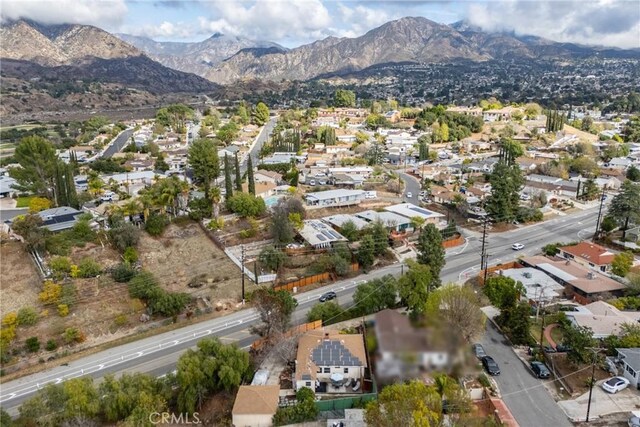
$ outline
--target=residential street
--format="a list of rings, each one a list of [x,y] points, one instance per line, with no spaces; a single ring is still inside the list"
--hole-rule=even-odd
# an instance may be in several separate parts
[[[492,322],[487,321],[487,331],[481,342],[487,354],[493,357],[499,365],[501,372],[499,376],[493,377],[496,381],[503,399],[521,427],[538,427],[542,426],[565,427],[572,426],[562,409],[558,406],[544,386],[542,380],[537,379],[514,353],[508,344],[507,340],[498,332]]]
[[[207,321],[127,344],[87,356],[72,363],[3,384],[0,394],[0,402],[4,408],[16,410],[20,403],[32,395],[46,383],[87,375],[98,379],[108,373],[129,372],[149,372],[158,375],[172,371],[178,357],[200,339],[207,336],[218,336],[225,342],[239,342],[242,347],[253,341],[246,329],[258,319],[252,308],[223,317]],[[595,226],[598,206],[569,216],[559,217],[544,223],[524,227],[505,233],[489,235],[490,264],[508,261],[519,255],[536,253],[542,245],[560,240],[571,241],[578,239],[578,233],[583,233],[585,238]],[[359,283],[388,274],[399,275],[403,268],[400,263],[359,276],[354,280],[347,280],[330,284],[321,289],[297,295],[299,305],[294,315],[294,322],[304,321],[307,312],[317,301],[320,295],[329,290],[334,290],[338,296],[337,301],[344,306],[352,304],[352,294]],[[447,253],[447,262],[441,274],[443,283],[465,281],[465,275],[477,274],[480,260],[478,237],[473,233],[468,233],[468,241],[465,245],[450,249]],[[537,406],[530,403],[520,405],[505,399],[510,409],[523,426],[548,424],[532,424],[524,423],[535,419],[534,414]],[[498,349],[487,348],[487,352],[499,355],[498,361],[502,366],[501,360],[509,361],[509,354],[515,358],[511,351],[499,346],[500,339],[495,332],[489,331],[489,339]],[[503,376],[507,382],[504,393],[522,389],[521,383],[507,378],[507,367],[503,366]],[[514,240],[523,243],[526,249],[516,253],[510,247]],[[525,377],[528,373],[520,364],[521,376]],[[531,391],[528,396],[537,397],[537,392]],[[540,403],[542,409],[546,403]],[[530,381],[537,381],[531,376]]]
[[[133,133],[133,129],[127,129],[121,133],[115,140],[104,152],[101,157],[104,158],[108,158],[112,157],[115,153],[120,152],[129,141]]]

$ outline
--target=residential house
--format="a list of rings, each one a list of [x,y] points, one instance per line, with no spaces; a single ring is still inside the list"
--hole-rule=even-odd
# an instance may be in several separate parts
[[[611,264],[614,258],[614,253],[603,247],[597,244],[586,241],[584,241],[575,245],[560,247],[559,257],[572,260],[585,267],[603,272],[610,270]]]
[[[276,188],[278,188],[278,185],[273,183],[267,182],[255,182],[255,196],[261,197],[261,198],[265,199],[275,194]],[[243,192],[248,193],[248,183],[246,182],[242,184]]]
[[[327,154],[332,155],[336,155],[340,154],[345,155],[351,152],[351,145],[349,144],[340,144],[338,145],[328,145],[325,150]]]
[[[264,183],[279,184],[282,180],[282,175],[274,171],[271,171],[259,169],[254,174],[254,181],[257,183]]]
[[[294,380],[295,389],[299,390],[303,387],[309,387],[317,393],[353,393],[361,391],[365,376],[365,370],[368,366],[366,352],[364,344],[364,338],[362,334],[342,334],[337,331],[312,330],[299,337]]]
[[[232,423],[234,427],[269,427],[273,425],[272,419],[278,409],[280,388],[280,385],[240,385],[232,410]]]
[[[521,111],[522,110],[512,107],[506,107],[499,109],[489,110],[483,111],[482,115],[485,122],[506,121],[510,120],[512,115],[516,110]]]
[[[13,178],[4,175],[0,175],[0,198],[11,197],[17,192],[15,185],[17,185],[17,181]]]
[[[630,381],[630,387],[640,390],[640,347],[636,347],[634,348],[616,348],[617,353],[623,369],[623,376]]]
[[[128,172],[110,175],[102,176],[103,181],[107,183],[112,180],[119,184],[123,185],[132,184],[137,184],[152,185],[157,175],[158,176],[161,176],[152,171],[142,171],[138,172]]]
[[[418,377],[421,371],[438,370],[445,370],[449,364],[450,360],[448,349],[443,343],[429,338],[429,333],[424,329],[413,328],[407,315],[390,309],[386,309],[375,314],[375,320],[374,329],[377,343],[376,376],[383,381],[402,380]]]
[[[234,159],[237,152],[238,154],[239,152],[239,147],[234,145],[230,145],[218,151],[218,156],[221,162],[222,161],[224,160],[225,156],[229,156],[230,159]]]
[[[413,227],[411,219],[393,212],[385,211],[379,212],[372,210],[365,210],[367,211],[360,212],[354,215],[370,223],[375,222],[382,222],[386,228],[392,231],[400,233],[405,232],[412,231]]]
[[[458,106],[454,106],[452,107],[448,107],[446,111],[461,114],[477,117],[482,117],[483,115],[483,111],[481,107],[472,107]]]
[[[566,297],[573,299],[581,304],[587,304],[602,297],[623,296],[626,286],[597,271],[584,266],[571,260],[553,259],[542,256],[523,257],[519,262],[526,267],[533,267],[545,272],[547,275],[565,287],[564,293]]]
[[[335,207],[355,205],[358,204],[365,199],[365,191],[359,190],[353,190],[342,189],[338,190],[331,190],[311,193],[307,193],[304,197],[307,206],[316,207]]]
[[[134,160],[129,160],[125,162],[125,167],[130,170],[136,172],[148,170],[153,170],[154,166],[154,161],[151,159],[132,159]]]
[[[329,224],[339,231],[344,225],[345,223],[349,222],[353,223],[357,230],[361,230],[366,227],[369,223],[361,218],[354,215],[346,214],[339,214],[325,217],[321,219]]]
[[[500,270],[499,273],[502,276],[508,277],[518,282],[522,283],[525,289],[527,299],[536,304],[540,302],[550,302],[561,297],[563,293],[564,286],[559,283],[545,273],[544,271],[529,267],[523,268],[516,268]]]
[[[45,228],[52,232],[61,231],[72,228],[77,222],[78,218],[83,212],[71,207],[65,206],[48,209],[38,212],[38,214],[41,218],[43,222],[40,226],[41,228]]]
[[[329,174],[333,175],[338,174],[357,175],[361,176],[365,179],[369,178],[373,172],[373,168],[368,166],[345,166],[343,167],[334,167],[328,169]]]
[[[626,231],[626,237],[627,241],[636,242],[640,242],[640,226],[637,226],[633,228]]]
[[[621,327],[625,324],[637,324],[640,319],[640,312],[636,311],[622,311],[607,302],[601,301],[596,301],[584,306],[577,306],[574,311],[565,311],[566,316],[573,326],[589,327],[592,330],[594,338],[599,339],[605,338],[612,335],[619,335],[622,331]]]
[[[624,170],[628,169],[633,163],[633,159],[626,157],[620,157],[616,158],[613,158],[604,166],[615,169]]]
[[[334,244],[338,242],[346,242],[349,240],[343,236],[326,224],[320,220],[305,220],[303,223],[303,227],[298,232],[301,238],[309,245],[316,249],[329,248]]]
[[[444,215],[415,205],[410,203],[401,203],[383,208],[387,211],[398,214],[410,220],[415,217],[420,218],[424,220],[425,225],[430,223],[436,225],[445,217]]]

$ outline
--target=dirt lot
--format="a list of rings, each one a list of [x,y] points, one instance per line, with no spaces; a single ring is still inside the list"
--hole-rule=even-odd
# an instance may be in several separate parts
[[[195,223],[190,223],[184,226],[170,225],[161,238],[153,238],[146,234],[143,235],[138,246],[142,266],[153,273],[168,291],[185,292],[200,296],[209,296],[213,305],[218,300],[238,298],[241,290],[241,278],[239,268],[229,260],[227,256],[207,237],[202,229]],[[191,288],[187,286],[190,281],[199,276],[208,284],[199,288]]]
[[[21,307],[38,305],[38,295],[42,283],[36,267],[31,257],[23,248],[22,244],[18,242],[5,242],[0,247],[0,290],[1,294],[0,303],[0,314],[5,314],[12,311],[16,311]]]

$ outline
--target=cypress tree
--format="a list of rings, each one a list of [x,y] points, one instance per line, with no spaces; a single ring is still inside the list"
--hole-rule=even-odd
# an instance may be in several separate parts
[[[248,188],[249,193],[255,195],[255,185],[253,169],[252,160],[251,155],[249,155],[247,166],[248,166],[247,172]]]
[[[235,154],[235,181],[236,191],[241,192],[242,192],[242,188],[241,175],[240,166],[237,151]]]
[[[55,188],[56,202],[58,206],[67,206],[68,204],[65,181],[65,176],[66,166],[62,162],[58,162],[56,166],[56,179]]]
[[[74,178],[74,166],[70,164],[67,165],[66,178],[66,191],[67,201],[69,205],[77,209],[80,207],[78,201],[76,188]]]
[[[225,154],[224,162],[225,180],[225,188],[226,192],[225,199],[228,200],[233,196],[233,182],[232,184],[230,165],[227,154]]]

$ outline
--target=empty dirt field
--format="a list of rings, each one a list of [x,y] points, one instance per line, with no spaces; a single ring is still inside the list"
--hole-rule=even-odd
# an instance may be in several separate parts
[[[16,311],[22,307],[32,306],[33,307],[39,305],[38,298],[38,294],[41,289],[42,283],[36,267],[30,255],[24,250],[23,246],[20,242],[10,241],[0,245],[0,313],[3,315],[12,311]]]
[[[241,289],[241,282],[240,269],[210,240],[202,229],[195,223],[189,223],[185,225],[170,225],[161,237],[155,239],[144,232],[138,245],[139,259],[143,268],[153,273],[167,291],[186,292],[196,296],[209,297],[213,305],[221,300],[236,299],[240,297]],[[194,280],[204,284],[198,288],[191,288],[187,285]]]

